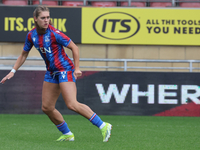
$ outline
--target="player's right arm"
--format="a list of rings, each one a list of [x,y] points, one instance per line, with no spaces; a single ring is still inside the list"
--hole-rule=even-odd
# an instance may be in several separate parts
[[[30,51],[25,51],[23,50],[21,54],[18,58],[13,68],[14,70],[18,70],[22,65],[25,61],[28,56],[29,52]],[[8,79],[10,79],[14,76],[14,72],[10,72],[1,80],[0,84],[1,82],[2,84],[6,82],[5,81]]]

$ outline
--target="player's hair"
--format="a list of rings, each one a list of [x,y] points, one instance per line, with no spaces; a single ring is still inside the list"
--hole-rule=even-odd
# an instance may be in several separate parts
[[[45,6],[40,5],[34,10],[33,14],[33,18],[34,17],[38,18],[39,14],[44,11],[48,11],[50,14],[50,12],[49,8]],[[36,29],[39,35],[40,34],[45,34],[46,32],[46,30],[45,29],[41,29],[35,20],[34,19]],[[51,24],[52,26],[51,18],[49,24]]]

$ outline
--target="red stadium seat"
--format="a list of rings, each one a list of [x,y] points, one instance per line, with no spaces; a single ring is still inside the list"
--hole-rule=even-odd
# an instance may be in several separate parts
[[[117,6],[117,2],[103,2],[95,1],[97,2],[94,1],[92,2],[91,3],[92,6],[101,7],[113,7]]]
[[[180,2],[179,5],[181,7],[185,7],[196,8],[194,7],[199,8],[200,8],[200,3],[192,3]]]
[[[159,0],[156,0],[159,2],[155,2],[152,0],[150,0],[150,7],[172,7],[172,2],[169,2],[169,0],[160,0],[160,3]],[[163,2],[162,3],[162,1],[163,1]]]
[[[79,6],[83,6],[84,5],[83,1],[62,1],[62,5],[65,6],[73,6],[74,7]]]
[[[131,2],[131,6],[140,7],[146,7],[146,2]],[[128,2],[121,2],[121,6],[128,6]]]
[[[50,6],[58,5],[58,1],[49,1],[43,0],[42,3],[42,5],[52,5]],[[33,5],[39,5],[40,4],[39,0],[35,1],[33,1]]]
[[[180,7],[189,7],[193,8],[196,7],[200,7],[200,1],[198,0],[178,0],[180,1],[179,4]]]
[[[28,0],[2,0],[2,4],[7,5],[28,5]]]

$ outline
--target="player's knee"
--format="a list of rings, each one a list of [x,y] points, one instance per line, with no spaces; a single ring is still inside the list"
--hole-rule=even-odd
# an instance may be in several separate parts
[[[68,105],[67,103],[67,108],[71,110],[76,112],[77,110],[76,105],[73,103],[69,103]]]
[[[41,108],[44,113],[47,114],[53,111],[55,109],[47,106],[42,105],[42,108]]]

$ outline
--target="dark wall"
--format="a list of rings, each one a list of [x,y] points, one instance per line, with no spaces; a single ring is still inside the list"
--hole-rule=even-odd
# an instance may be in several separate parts
[[[199,73],[170,73],[148,72],[83,72],[83,76],[77,80],[78,97],[78,101],[86,104],[90,107],[97,113],[100,115],[138,115],[153,116],[151,115],[160,116],[200,116],[200,90],[199,85],[200,81],[199,77]],[[41,109],[41,101],[42,85],[45,72],[43,71],[17,71],[15,77],[0,86],[0,113],[36,113],[34,114],[42,113]],[[76,114],[69,110],[68,110],[61,95],[60,95],[57,102],[56,107],[62,114]],[[3,78],[9,71],[0,71],[0,78]]]
[[[33,12],[36,7],[36,6],[25,7],[15,6],[0,6],[0,23],[1,21],[0,28],[0,41],[3,42],[24,42],[27,34],[30,30],[34,27]],[[61,31],[71,38],[75,43],[81,43],[81,8],[64,8],[60,7],[58,8],[54,8],[50,7],[50,13],[52,20],[54,26]]]

